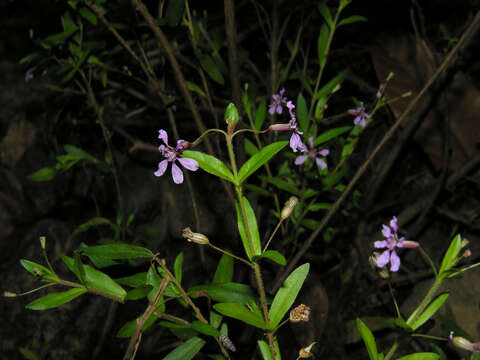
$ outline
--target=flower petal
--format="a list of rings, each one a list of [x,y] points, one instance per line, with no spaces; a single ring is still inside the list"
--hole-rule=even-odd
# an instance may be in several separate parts
[[[392,230],[396,233],[398,232],[398,220],[396,216],[394,216],[390,222],[390,226]]]
[[[270,115],[273,115],[275,113],[276,105],[277,104],[273,103],[269,105],[269,109],[268,111]]]
[[[382,225],[382,233],[384,237],[388,239],[392,234],[391,229],[386,225]]]
[[[183,167],[191,171],[195,171],[198,170],[199,166],[196,160],[187,158],[177,158],[177,159]]]
[[[377,258],[376,263],[377,267],[381,268],[385,266],[390,260],[390,250],[386,250]]]
[[[293,151],[296,152],[298,148],[302,149],[302,145],[304,146],[301,140],[301,136],[294,132],[293,132],[291,136],[289,144]]]
[[[391,251],[390,262],[391,266],[390,269],[392,272],[396,272],[399,270],[401,261],[395,250],[393,250]]]
[[[158,169],[155,173],[154,171],[154,175],[158,177],[162,176],[165,172],[167,168],[168,164],[168,160],[164,160],[160,162],[158,166]]]
[[[313,137],[309,137],[308,142],[308,144],[310,148],[314,148],[314,139]]]
[[[166,131],[162,129],[159,130],[159,134],[158,138],[163,140],[162,141],[166,144],[167,146],[168,144],[168,135]]]
[[[324,157],[325,157],[329,155],[329,150],[327,149],[323,149],[318,153],[321,155]]]
[[[184,180],[183,173],[179,167],[174,163],[176,162],[172,162],[172,175],[173,179],[176,184],[180,184],[183,183],[183,178]]]
[[[307,157],[306,155],[301,155],[297,157],[296,157],[295,161],[295,165],[300,165],[304,163],[306,161]]]
[[[323,159],[318,157],[314,160],[316,160],[316,163],[318,167],[323,170],[324,169],[328,166],[327,165]]]
[[[281,105],[282,104],[278,104],[276,107],[276,110],[277,114],[281,115],[283,113],[283,109]]]
[[[387,248],[389,244],[388,243],[387,241],[375,241],[374,243],[374,247],[377,248]]]

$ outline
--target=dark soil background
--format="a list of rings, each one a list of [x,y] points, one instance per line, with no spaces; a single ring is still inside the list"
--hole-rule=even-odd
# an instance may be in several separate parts
[[[300,348],[317,340],[314,352],[317,359],[365,359],[369,358],[352,325],[356,317],[362,317],[375,332],[381,350],[386,351],[399,334],[380,318],[396,315],[387,283],[367,264],[373,242],[381,238],[381,225],[398,215],[402,235],[419,243],[438,262],[453,236],[459,232],[470,241],[471,263],[480,260],[480,178],[479,169],[480,116],[480,37],[479,32],[437,82],[435,92],[426,94],[397,134],[385,145],[355,188],[359,191],[330,222],[330,241],[320,236],[304,257],[311,265],[311,272],[299,300],[314,309],[311,323],[283,328],[278,334],[285,359],[295,359]],[[62,276],[69,276],[59,256],[64,253],[70,256],[82,241],[89,245],[112,236],[108,227],[97,227],[81,234],[73,234],[76,227],[96,215],[116,219],[118,207],[114,178],[87,165],[78,165],[48,182],[32,182],[26,176],[43,167],[52,166],[66,143],[75,145],[102,159],[105,153],[105,142],[93,112],[81,96],[64,96],[46,87],[59,81],[53,74],[42,75],[42,69],[19,64],[19,59],[40,48],[34,40],[61,31],[60,16],[69,8],[65,1],[0,0],[0,290],[21,293],[40,285],[19,265],[20,258],[44,263],[38,238],[46,235],[49,259]],[[370,103],[390,71],[396,73],[385,93],[390,99],[410,91],[414,94],[380,110],[362,136],[352,161],[347,183],[453,48],[439,28],[444,26],[453,38],[460,38],[480,8],[478,0],[368,1],[354,0],[343,16],[362,15],[369,20],[340,28],[334,38],[325,80],[347,67],[351,70],[340,94],[333,96],[328,109],[330,115],[343,113],[352,106],[351,95]],[[126,212],[136,215],[125,241],[142,245],[160,253],[171,267],[178,252],[184,251],[184,278],[187,286],[211,280],[219,255],[207,250],[206,255],[180,238],[182,229],[195,223],[187,185],[174,185],[169,174],[157,179],[153,175],[161,155],[148,149],[132,149],[132,142],[120,131],[157,148],[159,128],[170,129],[164,106],[155,97],[150,85],[137,89],[126,76],[117,74],[110,77],[119,87],[117,96],[106,105],[106,125],[112,132],[112,145]],[[122,325],[138,316],[145,309],[146,301],[116,303],[88,294],[56,309],[34,312],[23,307],[37,297],[0,298],[0,359],[25,359],[19,348],[29,349],[39,359],[121,359],[129,340],[114,337]],[[480,340],[480,272],[476,269],[446,286],[452,292],[447,308],[424,331],[445,338],[451,329],[461,328],[474,340]],[[263,84],[245,63],[240,69],[240,84],[248,82],[261,98],[269,98],[270,63],[267,45],[252,1],[236,1],[235,6],[239,48],[266,80]],[[192,179],[203,231],[220,246],[233,247],[236,216],[224,188],[204,172],[198,171]],[[300,23],[306,23],[302,37],[302,59],[316,59],[316,39],[322,20],[314,1],[278,2],[263,1],[266,16],[277,15],[281,26],[290,15],[284,37],[293,44]],[[400,307],[405,314],[420,300],[433,275],[416,251],[402,251],[402,270],[391,278]],[[181,138],[194,139],[198,134],[188,108],[176,86],[170,65],[157,54],[152,61],[177,97],[174,106]],[[154,326],[144,334],[136,359],[162,359],[178,340],[165,328]],[[262,336],[230,319],[230,336],[238,349],[233,359],[259,358],[254,340]],[[208,14],[209,31],[224,32],[223,1],[191,3],[192,11]],[[225,105],[232,100],[232,86],[227,79],[224,87],[211,83],[209,87],[222,125]],[[183,56],[193,59],[185,27],[166,28],[167,37],[177,40]],[[428,342],[401,337],[398,355],[431,350]],[[148,270],[149,264],[139,262],[132,266],[116,266],[105,271],[114,278]],[[267,220],[272,203],[267,197],[254,200],[266,234],[274,224]],[[136,13],[127,1],[119,1],[128,10],[115,16],[134,26]],[[130,58],[121,53],[111,65],[136,70]],[[281,269],[268,263],[264,270],[265,283],[270,284]],[[297,78],[281,84],[293,98],[301,88]],[[116,40],[100,26],[92,34],[114,45]],[[234,281],[251,283],[247,273],[236,265]],[[278,58],[285,65],[290,54],[286,43],[280,46]],[[199,106],[208,128],[216,126],[206,107]],[[451,359],[462,358],[450,346],[437,342]],[[145,39],[144,50],[155,52],[156,42]],[[224,43],[220,52],[228,67],[228,54]],[[144,105],[146,110],[137,116],[126,116]],[[217,351],[211,344],[204,349],[201,356]],[[154,14],[159,3],[148,0],[147,4]],[[294,249],[285,248],[287,259],[295,254]],[[26,71],[33,71],[33,79],[25,82]],[[183,63],[187,76],[196,74]],[[199,306],[206,308],[208,302],[199,299]],[[141,97],[130,96],[133,91],[141,92]],[[335,0],[326,3],[335,8]],[[284,202],[289,194],[280,194]],[[419,124],[408,128],[418,118]]]

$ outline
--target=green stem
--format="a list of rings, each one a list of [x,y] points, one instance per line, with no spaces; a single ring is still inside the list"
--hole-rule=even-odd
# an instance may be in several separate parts
[[[395,342],[392,346],[388,353],[386,355],[384,359],[385,360],[389,360],[394,353],[398,347],[398,345],[399,345],[397,341],[395,341]]]
[[[259,264],[252,262],[255,274],[255,277],[261,302],[262,308],[267,329],[270,329],[270,322],[265,290],[262,278]],[[252,236],[248,224],[245,206],[243,199],[242,189],[240,185],[237,185],[236,189],[240,210],[249,247],[252,257],[255,255]],[[232,142],[232,136],[226,136],[227,142],[227,146],[235,182],[238,184],[238,172]],[[273,360],[276,360],[274,341],[272,332],[270,330],[267,334],[269,345]]]
[[[442,282],[443,278],[437,277],[435,281],[432,286],[427,293],[420,304],[410,316],[406,323],[410,326],[415,323],[415,322],[423,312],[428,305],[431,301],[436,292],[440,286]]]
[[[238,260],[244,263],[250,267],[252,267],[252,264],[246,260],[233,254],[228,251],[222,249],[210,243],[208,245],[212,248],[222,253]]]

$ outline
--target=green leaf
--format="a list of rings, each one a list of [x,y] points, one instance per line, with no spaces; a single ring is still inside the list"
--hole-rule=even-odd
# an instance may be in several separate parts
[[[132,287],[136,287],[145,285],[147,280],[147,273],[145,272],[140,272],[142,273],[133,274],[135,275],[115,279],[116,282],[120,284]]]
[[[378,356],[378,354],[376,342],[374,337],[372,333],[366,325],[361,319],[357,318],[356,321],[357,328],[364,342],[368,352],[370,360],[377,360]]]
[[[459,235],[458,233],[452,241],[442,261],[441,266],[439,272],[439,276],[442,277],[446,276],[448,271],[457,264],[458,260],[458,256],[460,251],[462,247],[462,242],[460,233]]]
[[[218,330],[211,326],[200,321],[194,321],[191,323],[191,327],[195,330],[202,334],[210,336],[220,336],[220,332]]]
[[[87,231],[90,227],[103,224],[107,224],[111,225],[112,224],[110,220],[106,218],[100,217],[95,217],[80,225],[76,228],[74,232],[75,234]]]
[[[115,243],[111,244],[94,246],[83,247],[81,250],[82,253],[90,258],[91,257],[102,260],[123,259],[148,258],[149,259],[153,257],[153,253],[149,250],[145,248],[139,246],[122,243]]]
[[[269,346],[266,341],[262,340],[258,340],[258,344],[263,360],[272,360],[273,358],[271,354]],[[280,350],[277,339],[275,336],[274,341],[274,345],[276,352],[276,359],[278,360],[282,360]]]
[[[266,118],[266,102],[267,101],[263,100],[262,101],[259,105],[255,113],[255,120],[254,122],[255,130],[259,130],[261,129]]]
[[[148,285],[143,285],[145,286],[140,286],[127,292],[126,297],[125,295],[125,300],[138,300],[144,298],[151,292],[152,288],[152,286]]]
[[[252,156],[258,153],[259,151],[257,147],[247,138],[245,138],[245,151],[248,155]]]
[[[39,52],[35,52],[26,56],[21,59],[20,58],[19,64],[29,63],[36,59],[41,57],[41,53]]]
[[[268,161],[288,144],[288,141],[280,141],[271,144],[265,147],[245,162],[239,171],[238,175],[239,179],[239,184],[241,184],[253,173],[261,166]]]
[[[91,11],[84,7],[83,7],[79,9],[79,11],[80,15],[92,24],[95,25],[97,24],[97,19],[95,15]]]
[[[438,296],[427,306],[423,312],[411,326],[414,331],[430,319],[438,310],[443,304],[445,302],[449,295],[449,293],[443,293]],[[411,320],[410,318],[407,320]]]
[[[360,22],[365,22],[369,20],[365,17],[356,15],[354,15],[343,19],[338,23],[337,28],[343,25],[346,25],[351,23]]]
[[[348,70],[344,70],[337,75],[326,84],[315,94],[314,99],[319,99],[326,98],[342,83],[346,76],[348,72]]]
[[[35,276],[37,276],[41,277],[45,280],[55,279],[56,277],[52,272],[51,270],[44,266],[28,260],[22,259],[21,258],[20,262],[23,267],[30,273]]]
[[[308,211],[314,211],[324,210],[328,210],[331,208],[332,204],[328,203],[315,203],[308,206]]]
[[[251,260],[253,256],[257,256],[261,254],[261,246],[259,233],[255,214],[251,206],[246,197],[242,198],[246,214],[247,223],[250,234],[250,238],[252,242],[253,250],[253,255],[250,245],[249,241],[245,227],[241,210],[238,202],[235,203],[237,212],[237,222],[239,231],[245,251],[249,259]]]
[[[319,3],[318,7],[320,12],[330,29],[331,30],[333,30],[335,26],[335,25],[332,18],[331,13],[328,7],[323,3]]]
[[[136,329],[138,322],[139,318],[134,320],[133,320],[126,323],[122,326],[118,332],[117,331],[116,337],[121,338],[127,338],[131,337],[134,333]],[[149,328],[152,324],[153,325],[158,318],[153,314],[152,314],[142,327],[142,332]]]
[[[266,329],[265,323],[262,317],[255,313],[247,309],[244,305],[237,303],[218,303],[213,306],[216,311],[223,315],[239,320],[243,322],[261,329]]]
[[[309,272],[309,263],[305,263],[293,271],[284,282],[282,286],[277,292],[273,300],[269,313],[270,321],[272,330],[276,328],[290,308],[295,300]]]
[[[167,7],[165,16],[167,20],[167,24],[170,26],[177,26],[180,22],[182,19],[184,12],[185,8],[185,4],[184,0],[169,0]]]
[[[440,357],[440,355],[435,353],[427,352],[418,352],[420,353],[415,353],[407,355],[397,359],[398,360],[438,360]]]
[[[317,42],[318,44],[318,60],[320,67],[324,67],[326,63],[328,47],[329,31],[328,26],[324,23],[321,27]]]
[[[225,254],[223,254],[217,266],[217,268],[212,282],[213,284],[230,282],[232,280],[233,272],[233,259],[232,257]]]
[[[269,182],[278,188],[285,191],[298,196],[299,192],[294,184],[289,183],[283,180],[276,178],[271,178],[264,176],[259,176],[259,178],[263,181]]]
[[[190,81],[185,81],[189,90],[194,92],[203,97],[206,97],[206,95],[202,89],[197,85],[194,83]]]
[[[18,349],[19,351],[25,359],[30,360],[41,360],[35,353],[28,349],[21,347]]]
[[[174,275],[176,279],[180,284],[182,280],[182,269],[184,256],[182,252],[180,252],[177,256],[174,263]]]
[[[78,156],[94,163],[99,163],[100,161],[90,154],[82,149],[72,145],[64,145],[64,148],[67,153],[71,155]]]
[[[314,141],[314,146],[317,146],[326,142],[343,134],[351,130],[353,126],[346,126],[342,127],[338,127],[333,129],[331,129],[318,136]]]
[[[27,305],[26,304],[26,308],[32,310],[44,310],[54,308],[69,302],[81,295],[87,292],[87,289],[82,287],[83,288],[73,288],[64,292],[52,293],[37,299]]]
[[[244,284],[232,282],[227,282],[223,283],[217,283],[209,285],[201,285],[190,288],[188,292],[192,297],[196,298],[198,293],[203,291],[207,293],[214,301],[221,302],[232,302],[244,304],[248,304],[252,301],[256,301],[256,298],[250,287]]]
[[[192,159],[196,160],[200,168],[209,173],[224,179],[230,181],[235,184],[235,181],[232,173],[223,162],[213,156],[197,151],[186,150],[182,153],[183,157]]]
[[[272,195],[272,193],[265,189],[261,187],[247,183],[246,185],[245,183],[245,188],[254,193],[261,196],[271,197]]]
[[[209,55],[202,55],[198,56],[200,63],[201,67],[205,70],[209,77],[216,82],[221,85],[224,85],[224,78],[222,74],[216,64],[213,60]]]
[[[279,252],[274,250],[267,250],[257,258],[267,258],[282,266],[286,265],[286,260],[284,256]]]
[[[88,265],[83,265],[85,272],[85,284],[90,287],[95,289],[113,298],[118,301],[123,302],[126,295],[126,291],[106,274],[100,271],[95,269]],[[67,256],[61,255],[62,259],[71,271],[74,272],[77,277],[81,277],[80,276],[74,267],[74,260]]]
[[[201,350],[206,341],[198,337],[193,337],[175,349],[166,356],[163,360],[190,360],[194,358],[197,353]]]
[[[309,121],[307,104],[305,99],[301,93],[298,94],[296,107],[297,121],[298,119],[300,125],[300,129],[304,132],[308,132]]]
[[[48,181],[52,179],[56,176],[58,172],[55,167],[45,167],[27,176],[28,179],[32,181]]]

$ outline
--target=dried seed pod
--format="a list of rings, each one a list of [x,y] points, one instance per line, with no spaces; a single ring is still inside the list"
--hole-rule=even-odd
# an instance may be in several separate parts
[[[183,230],[182,235],[185,238],[190,242],[192,242],[196,243],[200,245],[205,245],[209,244],[209,239],[204,235],[200,233],[196,233],[192,232],[190,228],[188,227]]]
[[[225,348],[227,348],[229,351],[234,352],[236,351],[236,348],[233,343],[227,335],[221,335],[220,338],[220,340]]]

